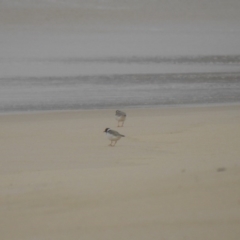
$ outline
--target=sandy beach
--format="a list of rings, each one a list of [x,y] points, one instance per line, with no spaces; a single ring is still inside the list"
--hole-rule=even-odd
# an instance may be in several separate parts
[[[0,238],[13,240],[42,239],[90,239],[138,239],[176,239],[235,240],[240,237],[240,166],[239,162],[240,150],[240,105],[235,105],[223,106],[174,107],[139,109],[127,109],[127,120],[123,128],[117,128],[117,123],[114,118],[114,110],[94,110],[0,115]],[[119,141],[115,147],[108,147],[109,142],[103,132],[107,126],[127,136]]]

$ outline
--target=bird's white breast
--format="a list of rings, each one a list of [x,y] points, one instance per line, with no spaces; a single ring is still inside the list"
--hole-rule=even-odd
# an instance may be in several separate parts
[[[115,136],[107,132],[106,135],[109,140],[117,140],[121,137],[119,136]]]
[[[116,114],[115,119],[118,121],[124,121],[126,117],[127,116],[120,115],[122,116],[117,116]]]

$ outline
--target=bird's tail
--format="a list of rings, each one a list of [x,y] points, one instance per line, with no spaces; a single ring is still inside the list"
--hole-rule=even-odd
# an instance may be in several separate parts
[[[121,137],[125,137],[125,135],[121,135]]]

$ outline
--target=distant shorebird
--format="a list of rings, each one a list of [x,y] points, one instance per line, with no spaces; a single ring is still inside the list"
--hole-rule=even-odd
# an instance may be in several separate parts
[[[123,127],[125,119],[126,119],[126,113],[122,111],[118,110],[116,110],[115,118],[118,122],[118,126],[116,127]],[[121,126],[119,126],[119,123],[122,122]]]
[[[125,136],[121,134],[116,131],[109,129],[111,128],[106,128],[104,132],[106,132],[106,134],[107,138],[112,142],[108,145],[111,146],[115,146],[117,142],[117,141],[121,139],[121,137],[125,137]],[[111,144],[114,142],[114,145]]]

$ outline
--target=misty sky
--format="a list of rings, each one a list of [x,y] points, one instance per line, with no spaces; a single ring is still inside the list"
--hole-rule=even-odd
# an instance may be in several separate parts
[[[109,24],[140,24],[144,23],[148,24],[171,23],[211,22],[240,24],[240,0],[151,0],[66,0],[0,0],[0,23],[5,24],[54,23],[59,24],[63,23],[80,24],[98,23]]]

